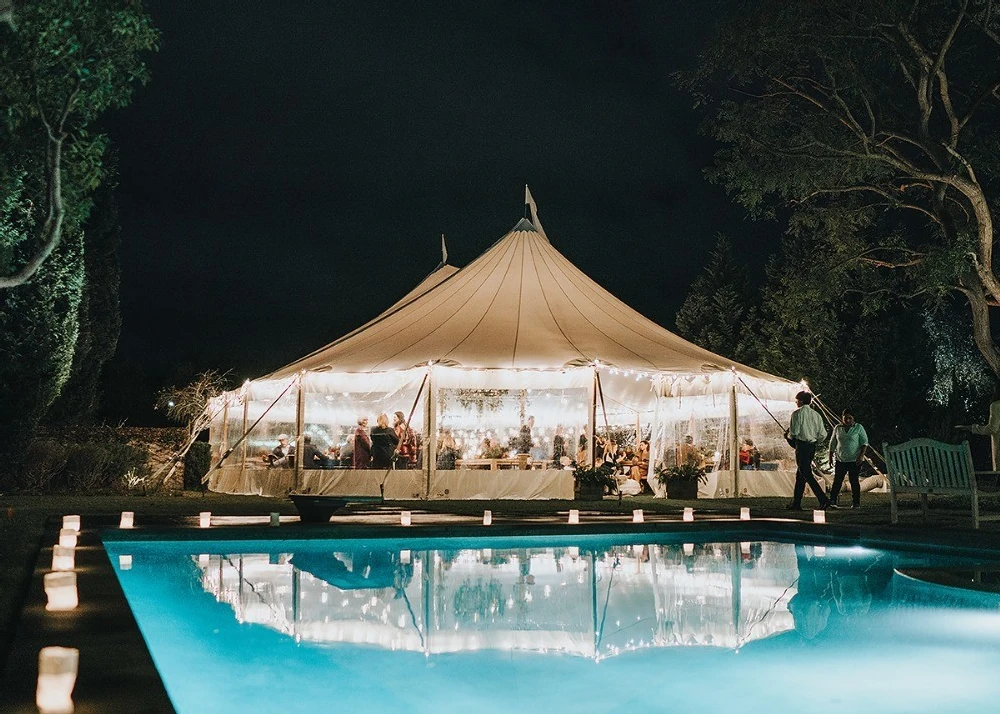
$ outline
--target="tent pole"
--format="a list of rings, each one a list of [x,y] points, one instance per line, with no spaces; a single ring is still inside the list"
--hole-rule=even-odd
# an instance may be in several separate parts
[[[219,456],[226,452],[228,444],[228,424],[229,414],[230,398],[227,396],[223,409],[223,419],[220,437],[219,450]],[[210,440],[211,438],[211,426],[210,428]]]
[[[300,491],[302,481],[304,466],[304,420],[305,416],[304,379],[304,372],[300,372],[297,382],[296,427],[296,452],[294,480],[294,487],[296,492]]]
[[[655,496],[657,489],[652,485],[655,480],[655,470],[656,460],[659,456],[658,449],[660,442],[659,426],[660,402],[661,398],[659,392],[659,386],[656,385],[655,400],[653,420],[651,429],[646,480]]]
[[[249,387],[244,390],[243,407],[242,432],[240,451],[240,482],[242,485],[245,475],[245,471],[246,457],[248,445],[246,437],[248,428]]]
[[[735,373],[729,396],[730,416],[729,461],[732,481],[734,486],[734,497],[739,497],[740,493],[738,447],[738,441],[737,426],[738,422],[737,399]]]
[[[740,543],[732,543],[730,545],[731,553],[731,596],[732,600],[731,605],[733,622],[737,645],[736,649],[740,649],[742,636],[741,627],[742,614],[741,610],[742,588],[742,556]]]
[[[425,478],[423,499],[427,501],[430,497],[431,484],[436,472],[437,428],[436,422],[437,416],[437,386],[434,377],[433,365],[429,365],[427,375],[427,403],[425,411],[425,421],[427,432],[424,451],[426,462]]]
[[[590,407],[588,414],[588,423],[587,428],[588,432],[587,451],[587,467],[591,467],[594,465],[597,398],[597,390],[598,370],[595,365],[593,368],[593,378],[589,387]]]
[[[599,660],[599,637],[598,614],[597,584],[596,571],[596,550],[590,550],[591,600],[592,619],[593,639],[593,649],[595,662]]]

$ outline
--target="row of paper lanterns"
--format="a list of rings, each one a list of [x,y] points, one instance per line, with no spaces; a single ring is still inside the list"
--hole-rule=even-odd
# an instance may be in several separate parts
[[[57,646],[50,646],[40,649],[36,693],[36,705],[42,714],[72,714],[74,707],[72,695],[78,671],[79,649]],[[53,547],[51,570],[43,579],[47,602],[46,611],[63,611],[75,609],[78,604],[78,597],[75,566],[75,551],[81,524],[80,515],[66,515],[63,519],[57,542]]]
[[[580,523],[579,509],[571,509],[568,513],[568,524],[575,525]],[[404,526],[412,526],[412,513],[408,511],[400,511],[400,523]],[[694,509],[690,507],[683,508],[682,521],[687,522],[694,522]],[[822,510],[813,510],[813,519],[814,523],[826,523],[826,513]],[[644,523],[644,513],[642,509],[634,509],[632,523]],[[751,520],[750,508],[743,506],[740,510],[740,520]],[[488,526],[492,524],[492,511],[486,509],[483,514],[483,525]]]

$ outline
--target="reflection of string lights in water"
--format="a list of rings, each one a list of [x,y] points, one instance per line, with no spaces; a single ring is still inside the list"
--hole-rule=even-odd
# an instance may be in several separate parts
[[[303,643],[352,643],[430,654],[480,650],[552,652],[601,659],[647,647],[710,646],[736,649],[747,641],[792,628],[787,602],[789,586],[797,577],[794,546],[779,544],[752,544],[729,543],[705,545],[623,545],[594,553],[575,547],[536,549],[496,549],[404,552],[363,551],[328,553],[214,555],[195,557],[203,589],[231,607],[239,623],[265,626]]]

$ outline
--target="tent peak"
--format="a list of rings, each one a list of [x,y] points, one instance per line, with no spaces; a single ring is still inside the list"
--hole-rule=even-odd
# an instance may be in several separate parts
[[[534,224],[527,218],[522,218],[511,230],[511,232],[520,231],[533,232],[537,233],[538,232]]]

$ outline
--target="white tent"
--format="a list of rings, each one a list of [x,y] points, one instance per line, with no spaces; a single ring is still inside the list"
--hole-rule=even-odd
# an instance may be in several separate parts
[[[700,348],[648,320],[587,277],[558,252],[527,218],[522,221],[470,265],[449,275],[437,270],[406,298],[363,327],[317,351],[272,373],[268,378],[281,379],[301,371],[382,372],[424,366],[430,362],[469,369],[554,369],[600,364],[625,370],[665,374],[704,374],[737,369],[740,373],[770,381],[777,379]]]
[[[683,434],[700,429],[714,477],[708,495],[786,491],[787,475],[768,474],[757,478],[759,489],[740,484],[735,461],[738,434],[761,433],[764,411],[787,415],[799,385],[737,363],[692,344],[640,315],[573,266],[548,240],[533,211],[477,259],[460,270],[444,263],[410,293],[364,326],[265,377],[220,397],[212,438],[220,457],[250,431],[250,448],[245,439],[213,474],[209,487],[222,492],[280,495],[292,488],[309,488],[315,493],[462,498],[570,498],[573,493],[572,475],[558,467],[559,453],[576,454],[576,444],[587,442],[589,460],[596,432],[630,429],[633,444],[649,434],[652,464],[665,463]],[[412,413],[411,425],[421,437],[420,463],[405,470],[343,469],[318,472],[298,463],[297,470],[263,469],[253,454],[271,445],[279,431],[297,435],[301,453],[303,435],[330,447],[349,439],[356,415]],[[524,428],[533,433],[529,459],[515,459],[515,451],[483,459],[479,442],[507,447]],[[457,461],[442,464],[436,442],[444,431],[457,437]],[[508,465],[502,480],[492,473]]]

